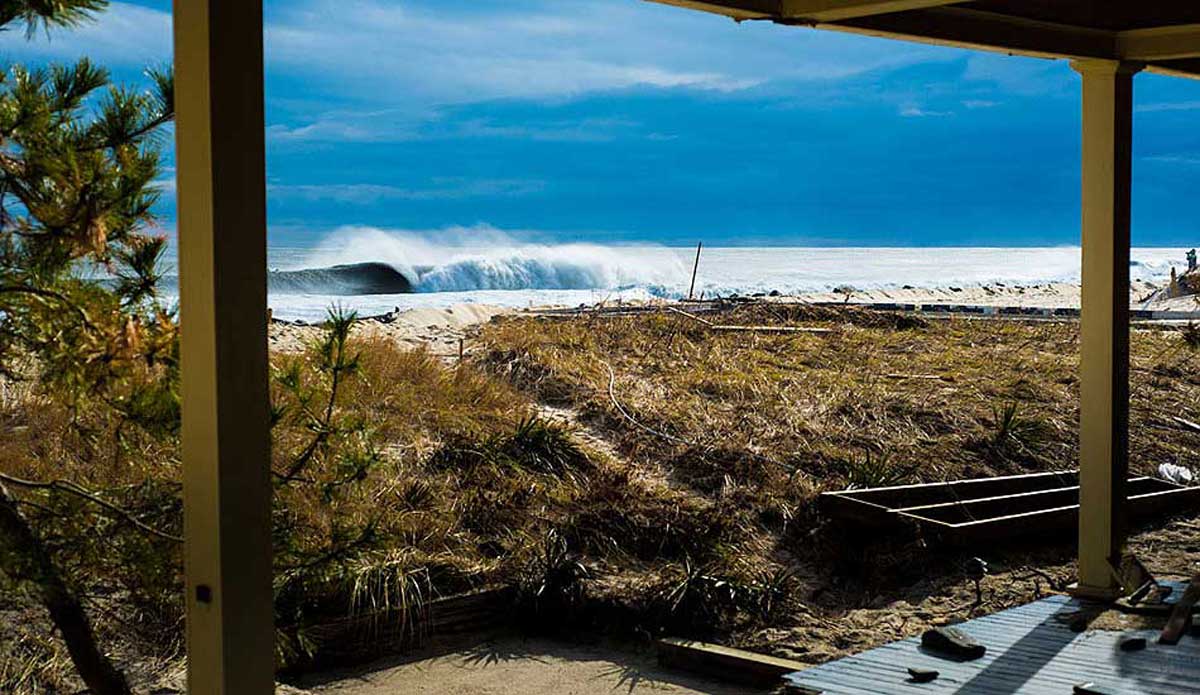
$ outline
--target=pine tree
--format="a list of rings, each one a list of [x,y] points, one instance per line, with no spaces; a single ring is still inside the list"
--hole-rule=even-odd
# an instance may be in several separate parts
[[[153,90],[141,92],[113,86],[106,71],[85,59],[72,65],[43,68],[11,67],[0,80],[0,380],[30,383],[73,409],[103,408],[140,427],[170,430],[178,425],[176,322],[157,297],[158,265],[166,244],[164,237],[148,235],[159,192],[154,183],[160,173],[161,139],[173,116],[172,81],[169,71],[150,72]],[[32,497],[53,493],[71,495],[104,514],[161,534],[120,506],[70,480],[28,480],[0,474],[0,569],[11,580],[29,587],[47,608],[82,679],[92,692],[102,695],[130,693],[126,679],[99,648],[83,605],[26,511]],[[24,25],[26,35],[86,21],[107,5],[104,0],[3,0],[0,4],[0,28]]]

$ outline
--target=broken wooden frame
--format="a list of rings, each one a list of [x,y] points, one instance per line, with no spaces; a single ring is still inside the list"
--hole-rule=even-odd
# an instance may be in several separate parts
[[[1079,521],[1079,473],[1072,470],[912,485],[856,489],[823,493],[820,500],[822,510],[832,517],[875,529],[900,529],[914,525],[924,537],[955,545],[1018,538],[1041,532],[1069,529]],[[1126,508],[1131,516],[1143,518],[1166,514],[1200,506],[1200,488],[1186,487],[1153,477],[1131,477],[1126,482]]]

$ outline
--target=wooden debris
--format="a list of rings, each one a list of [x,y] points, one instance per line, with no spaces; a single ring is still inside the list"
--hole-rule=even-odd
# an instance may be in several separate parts
[[[968,546],[979,542],[1000,540],[1038,534],[1048,540],[1054,538],[1050,531],[1075,527],[1078,523],[1079,503],[1078,475],[1076,471],[1054,471],[1045,473],[871,488],[859,488],[821,493],[819,498],[822,510],[832,517],[872,528],[902,532],[917,524],[925,540]],[[1151,477],[1137,476],[1128,479],[1126,486],[1126,510],[1131,518],[1154,518],[1200,506],[1200,487],[1188,487]]]
[[[1192,611],[1195,605],[1200,598],[1200,575],[1196,575],[1192,579],[1184,593],[1177,603],[1161,633],[1158,641],[1162,644],[1172,645],[1177,644],[1184,633],[1190,630],[1191,626]]]
[[[922,634],[921,643],[923,647],[932,651],[939,652],[951,657],[967,660],[972,660],[980,658],[986,654],[986,647],[978,642],[966,632],[954,627],[937,627],[928,630]]]
[[[775,333],[799,333],[822,334],[832,333],[833,329],[814,327],[778,326],[751,326],[729,325],[711,325],[713,331],[734,332]]]
[[[1200,433],[1200,424],[1194,422],[1177,416],[1173,416],[1172,419],[1177,423],[1185,428],[1194,432]]]
[[[657,641],[658,662],[665,666],[699,673],[720,679],[756,687],[778,687],[784,675],[805,669],[807,665],[799,662],[702,642],[672,638],[664,638]]]
[[[824,334],[834,332],[828,328],[794,326],[730,325],[716,324],[701,317],[669,305],[663,305],[667,310],[703,324],[712,330],[723,332],[785,333],[801,333]]]
[[[664,305],[664,308],[669,311],[683,316],[692,320],[702,323],[707,326],[713,326],[714,324],[710,321],[694,314],[690,313],[669,305]]]
[[[914,374],[890,373],[885,375],[885,378],[899,380],[939,380],[949,382],[954,382],[954,376],[934,374]]]

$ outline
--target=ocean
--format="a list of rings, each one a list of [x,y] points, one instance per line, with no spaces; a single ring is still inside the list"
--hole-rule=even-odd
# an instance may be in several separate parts
[[[461,303],[482,303],[517,307],[551,305],[575,306],[605,301],[684,297],[687,293],[696,249],[648,245],[528,244],[498,235],[486,244],[440,243],[418,234],[349,228],[307,248],[270,246],[268,263],[272,271],[269,303],[277,319],[317,321],[336,303],[367,316],[413,307],[441,307]],[[1080,281],[1080,249],[1076,247],[967,248],[706,247],[701,255],[695,293],[707,297],[776,292],[787,294],[827,291],[846,286],[860,290],[913,287],[978,286],[988,284],[1026,285]],[[1184,269],[1186,248],[1137,248],[1132,251],[1131,276],[1134,280],[1165,281],[1172,265]],[[173,273],[174,259],[168,258],[169,273]]]

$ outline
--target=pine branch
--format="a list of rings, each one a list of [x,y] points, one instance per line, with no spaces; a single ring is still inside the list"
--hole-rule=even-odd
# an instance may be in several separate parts
[[[147,533],[177,543],[184,543],[183,538],[160,530],[138,519],[127,510],[121,508],[105,500],[94,493],[71,481],[60,479],[49,481],[33,481],[19,478],[6,474],[0,473],[0,482],[28,489],[51,489],[69,493],[103,508]]]
[[[7,25],[17,21],[25,23],[26,38],[32,38],[39,28],[47,32],[52,28],[71,28],[93,19],[95,15],[107,7],[109,0],[4,0],[0,5],[0,30],[7,29]]]
[[[0,294],[22,294],[55,300],[72,310],[78,315],[87,329],[94,331],[98,329],[91,319],[86,310],[60,293],[43,288],[21,285],[0,285]]]

